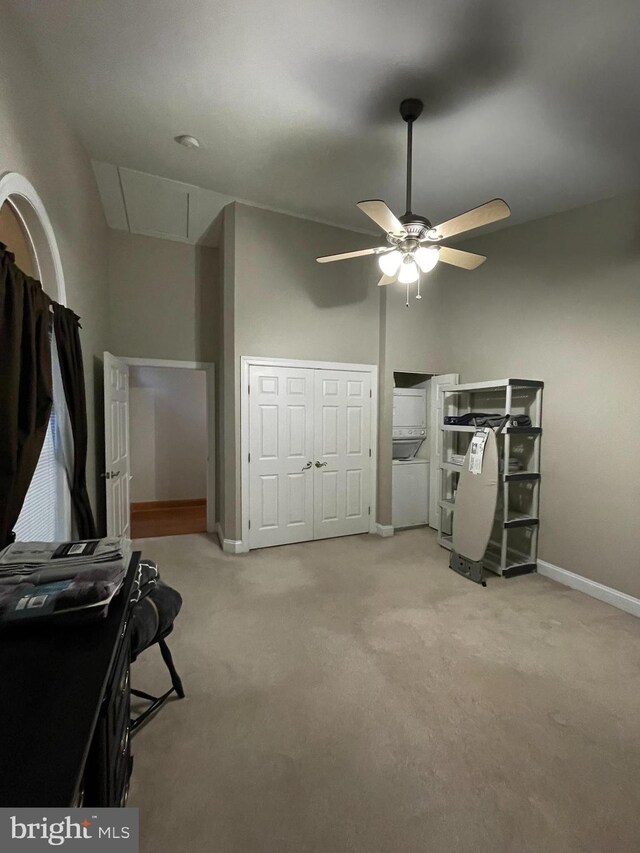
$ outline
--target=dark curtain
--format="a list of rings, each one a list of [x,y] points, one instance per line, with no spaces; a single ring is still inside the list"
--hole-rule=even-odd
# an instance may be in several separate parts
[[[39,282],[25,275],[14,263],[14,256],[0,242],[0,548],[13,541],[13,528],[18,518],[44,443],[52,404],[52,386],[50,332],[50,300],[43,291]]]
[[[78,538],[83,539],[96,538],[97,533],[86,485],[87,446],[88,442],[87,414],[83,362],[79,333],[79,317],[71,310],[54,302],[53,308],[55,338],[64,391],[73,437],[74,452],[73,463],[73,474],[71,484],[71,498]]]

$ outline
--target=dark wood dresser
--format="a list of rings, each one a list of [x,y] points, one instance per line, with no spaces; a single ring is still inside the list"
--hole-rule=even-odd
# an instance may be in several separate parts
[[[110,605],[105,619],[72,627],[52,622],[42,626],[0,633],[0,807],[122,806],[126,801],[132,765],[130,749],[130,707],[131,607],[136,598],[140,553],[136,551],[132,556],[123,586]]]

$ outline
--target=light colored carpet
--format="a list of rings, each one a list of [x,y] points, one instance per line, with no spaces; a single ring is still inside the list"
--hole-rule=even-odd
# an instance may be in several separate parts
[[[185,604],[170,643],[189,698],[169,705],[134,739],[135,766],[129,805],[140,807],[143,853],[475,853],[610,853],[637,853],[640,846],[640,621],[537,575],[507,580],[493,578],[485,590],[452,573],[431,531],[419,529],[384,539],[362,536],[268,549],[237,557],[223,555],[214,540],[198,535],[138,541],[145,555],[158,559],[164,578],[182,592]],[[142,689],[161,690],[167,679],[156,647],[134,666],[133,683]]]

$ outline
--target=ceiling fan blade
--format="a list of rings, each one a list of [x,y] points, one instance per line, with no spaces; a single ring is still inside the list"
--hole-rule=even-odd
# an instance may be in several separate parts
[[[378,286],[383,286],[391,284],[395,282],[398,276],[388,276],[384,273],[378,282]]]
[[[357,205],[361,211],[376,223],[382,230],[395,236],[402,237],[406,236],[406,232],[402,224],[389,208],[383,200],[374,199],[361,201]]]
[[[349,252],[317,257],[316,259],[318,263],[326,263],[346,259],[382,253],[392,248],[388,246],[383,246]]]
[[[504,219],[510,215],[510,208],[503,199],[494,199],[436,226],[429,233],[429,239],[445,239],[464,232]]]
[[[462,268],[471,270],[476,268],[486,261],[486,256],[443,246],[439,246],[439,261]]]

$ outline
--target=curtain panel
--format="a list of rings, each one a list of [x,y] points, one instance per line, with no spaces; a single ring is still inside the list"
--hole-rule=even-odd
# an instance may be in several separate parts
[[[52,405],[52,381],[50,335],[51,320],[50,307],[52,303],[38,281],[24,274],[15,264],[13,254],[0,242],[0,548],[13,541],[13,528],[18,518],[44,443]]]
[[[54,333],[64,393],[73,439],[73,462],[69,480],[76,535],[81,539],[96,538],[97,532],[86,486],[86,468],[88,439],[86,399],[82,353],[79,332],[79,318],[72,310],[53,302]]]

